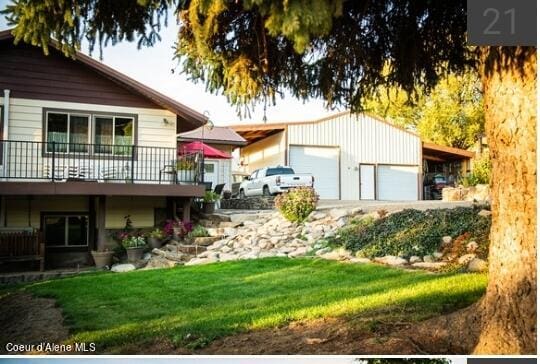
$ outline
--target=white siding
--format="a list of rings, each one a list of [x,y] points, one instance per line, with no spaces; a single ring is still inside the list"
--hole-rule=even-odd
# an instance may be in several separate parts
[[[14,141],[30,141],[39,142],[43,141],[43,109],[59,109],[106,114],[113,113],[137,115],[137,139],[136,144],[140,146],[169,148],[176,149],[176,115],[164,109],[152,109],[78,103],[14,98],[10,98],[8,139]],[[44,171],[47,158],[42,158],[37,144],[32,146],[20,144],[17,148],[29,148],[16,154],[10,155],[9,168],[12,176],[24,177],[30,174],[38,175],[42,173],[46,175]],[[139,173],[157,181],[161,166],[152,164],[152,168],[146,168],[143,162],[138,161],[135,166],[135,177],[140,178]],[[154,150],[147,150],[148,159],[153,158],[149,155],[158,153],[166,158],[175,156],[175,150],[158,152]],[[31,165],[32,172],[22,171],[20,166],[15,165],[24,159],[26,166]],[[94,164],[89,160],[85,165],[94,170]],[[0,105],[3,105],[3,98],[0,98]],[[163,164],[171,162],[162,161]],[[19,153],[25,153],[24,157]]]
[[[15,98],[10,98],[9,129],[9,139],[21,141],[42,141],[43,108],[49,108],[75,110],[109,113],[119,113],[136,114],[138,119],[138,145],[145,146],[155,146],[176,148],[176,115],[166,110],[158,109],[137,108],[79,103],[38,100]],[[3,97],[0,97],[0,105],[3,105]],[[166,118],[168,123],[163,122]]]
[[[285,165],[285,152],[286,148],[285,139],[285,132],[280,132],[261,140],[241,149],[240,159],[245,167],[243,167],[243,171],[251,173],[253,171],[257,169],[269,166],[281,165]]]
[[[288,145],[340,146],[341,158],[341,199],[352,200],[359,199],[359,164],[364,163],[421,166],[421,142],[418,136],[366,115],[357,115],[343,114],[321,122],[290,125],[288,129]]]

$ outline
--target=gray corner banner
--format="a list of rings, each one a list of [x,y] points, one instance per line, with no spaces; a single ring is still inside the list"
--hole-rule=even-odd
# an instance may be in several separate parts
[[[513,358],[497,357],[492,358],[467,358],[467,364],[536,364],[538,359],[534,358]]]
[[[537,46],[537,0],[467,0],[467,41],[469,45],[488,46]]]

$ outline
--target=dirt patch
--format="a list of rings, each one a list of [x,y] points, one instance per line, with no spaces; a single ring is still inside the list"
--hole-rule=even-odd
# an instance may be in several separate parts
[[[68,330],[63,324],[63,318],[61,310],[56,305],[53,299],[42,298],[34,297],[27,293],[15,293],[4,296],[0,300],[0,326],[2,330],[0,337],[0,354],[7,354],[6,347],[8,343],[22,344],[26,345],[44,343],[60,343],[68,337]]]

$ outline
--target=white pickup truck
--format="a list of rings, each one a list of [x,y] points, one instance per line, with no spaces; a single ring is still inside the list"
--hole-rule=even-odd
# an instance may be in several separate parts
[[[314,176],[307,174],[295,174],[294,170],[290,167],[284,166],[278,166],[274,167],[268,167],[256,170],[245,180],[241,184],[239,188],[239,198],[244,198],[247,196],[258,196],[262,195],[267,196],[274,195],[285,191],[291,188],[300,187],[313,187],[314,181]]]

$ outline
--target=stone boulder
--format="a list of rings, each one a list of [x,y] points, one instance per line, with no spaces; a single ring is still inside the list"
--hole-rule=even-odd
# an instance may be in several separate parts
[[[117,273],[133,271],[136,269],[135,265],[129,263],[127,264],[116,264],[111,267],[111,271]]]
[[[387,256],[375,258],[374,261],[384,264],[392,266],[401,266],[406,264],[409,262],[405,259],[400,257],[389,255],[387,255]]]
[[[488,265],[486,261],[482,259],[478,258],[474,258],[468,263],[467,270],[470,272],[483,272],[487,271],[488,267]]]

